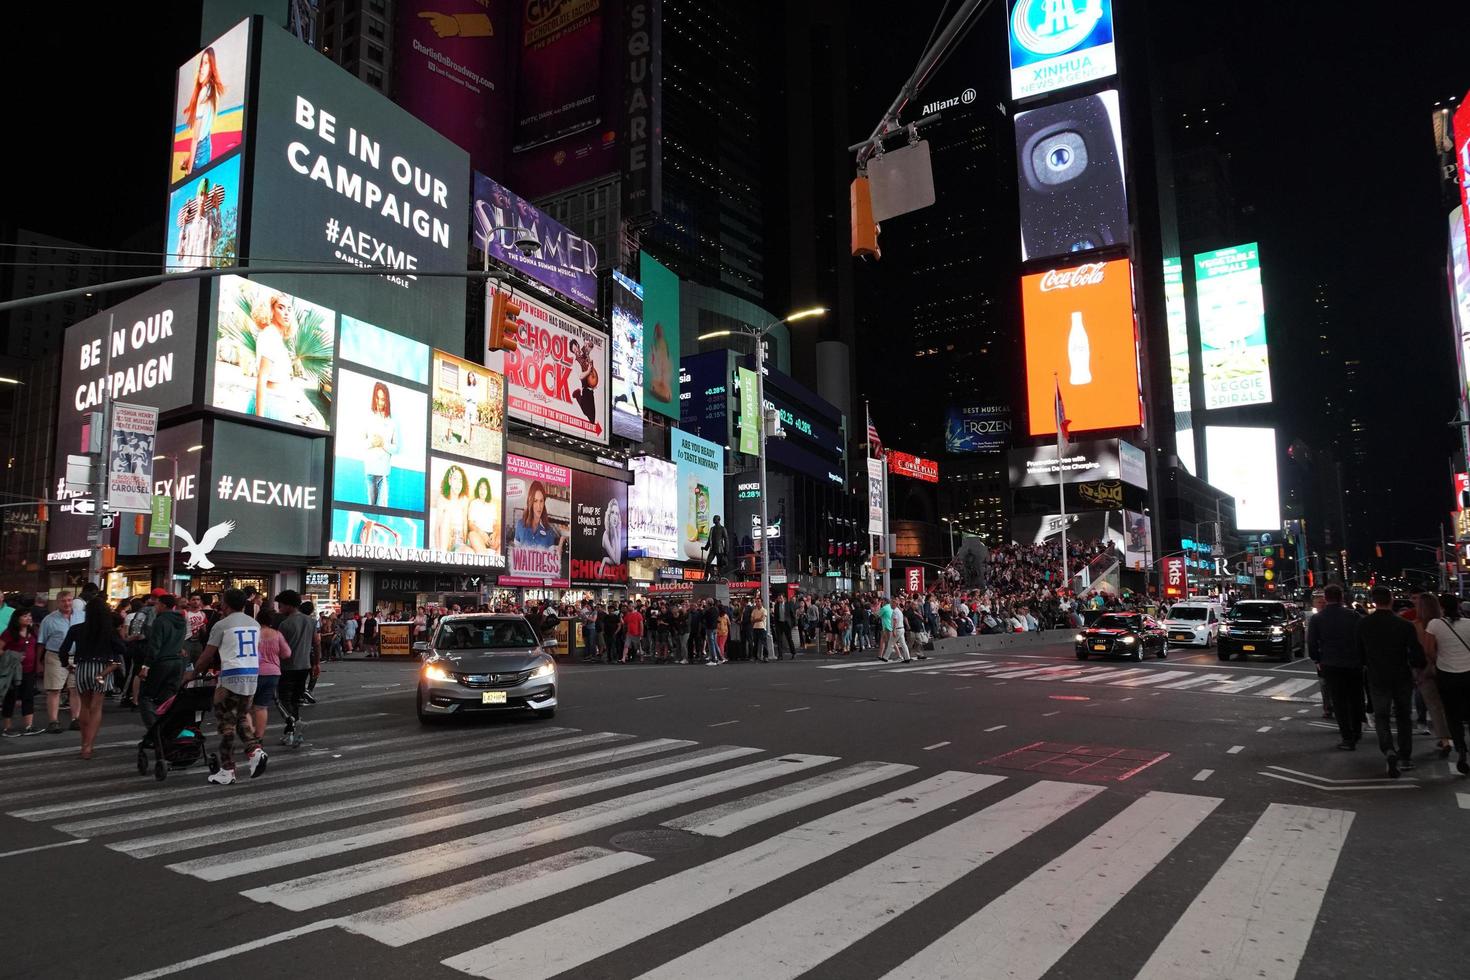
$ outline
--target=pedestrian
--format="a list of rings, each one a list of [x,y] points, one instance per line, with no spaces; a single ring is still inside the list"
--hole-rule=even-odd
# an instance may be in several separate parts
[[[726,663],[725,651],[730,631],[730,618],[728,610],[715,604],[716,623],[711,663],[715,665],[722,665]]]
[[[1462,617],[1459,596],[1445,594],[1439,597],[1444,617],[1429,624],[1428,632],[1433,641],[1430,653],[1435,669],[1436,679],[1450,734],[1457,756],[1456,769],[1462,775],[1470,775],[1470,761],[1467,757],[1466,727],[1470,725],[1470,621]]]
[[[768,662],[770,658],[767,648],[767,613],[763,604],[761,596],[757,593],[751,610],[750,627],[752,642],[752,655],[762,662]]]
[[[689,661],[689,638],[690,634],[689,611],[685,603],[681,600],[675,604],[672,611],[671,622],[673,645],[673,650],[678,656],[677,664],[687,665]]]
[[[42,678],[48,717],[47,734],[61,734],[63,730],[59,722],[60,703],[63,690],[75,687],[74,679],[70,677],[59,656],[59,651],[69,630],[85,620],[85,606],[75,601],[71,592],[63,591],[58,594],[57,609],[42,618],[38,633],[38,645],[43,648],[42,661]],[[79,702],[71,705],[71,720],[68,730],[80,730],[80,717]]]
[[[892,646],[893,612],[892,605],[885,595],[880,601],[877,597],[873,601],[872,607],[879,626],[879,637],[877,658],[885,663],[889,661],[888,652]]]
[[[303,612],[300,594],[292,590],[284,590],[276,596],[275,602],[281,618],[276,626],[292,651],[290,657],[281,663],[281,679],[278,687],[277,704],[286,723],[281,744],[298,749],[304,742],[300,715],[307,682],[318,659],[315,625],[311,617]]]
[[[1438,597],[1434,594],[1427,592],[1415,596],[1416,616],[1414,622],[1418,638],[1427,655],[1425,668],[1415,672],[1415,684],[1418,702],[1423,703],[1425,725],[1420,734],[1431,734],[1436,738],[1440,759],[1448,758],[1450,750],[1449,728],[1437,681],[1437,671],[1432,653],[1437,641],[1428,632],[1429,623],[1444,616]]]
[[[103,596],[97,594],[90,599],[84,610],[85,620],[69,629],[58,652],[60,663],[68,672],[68,683],[74,687],[80,702],[80,713],[74,706],[73,713],[80,721],[82,759],[91,759],[97,734],[100,728],[104,697],[114,684],[113,676],[121,670],[123,657],[123,642],[119,632],[120,624]]]
[[[31,608],[24,608],[13,611],[0,636],[0,690],[3,694],[3,707],[0,711],[4,737],[20,737],[40,734],[43,730],[34,725],[34,709],[35,693],[41,674],[43,648],[38,645],[38,633]],[[12,728],[12,717],[18,702],[21,715],[21,728]]]
[[[345,617],[342,623],[342,640],[344,656],[349,655],[354,651],[360,627],[359,615],[355,612]]]
[[[729,652],[727,656],[736,659],[746,659],[743,642],[744,632],[741,621],[744,604],[744,600],[736,600],[736,606],[727,610],[728,626],[728,637],[727,644]]]
[[[721,609],[715,601],[707,599],[702,604],[702,615],[701,620],[704,626],[706,651],[705,664],[719,665],[721,657],[718,641],[718,626]]]
[[[379,654],[379,622],[376,610],[370,610],[367,615],[363,618],[361,630],[362,640],[362,648],[367,658],[377,658]]]
[[[1319,662],[1315,667],[1317,674],[1321,678],[1322,716],[1324,720],[1334,720],[1332,693],[1322,672],[1322,667]],[[1319,614],[1326,604],[1325,596],[1321,591],[1313,595],[1313,615]]]
[[[144,728],[150,728],[157,719],[158,706],[176,694],[182,685],[188,661],[184,655],[184,643],[187,638],[188,625],[185,616],[177,610],[177,599],[171,595],[164,595],[156,600],[157,610],[138,669],[138,676],[135,682],[135,699]]]
[[[276,702],[282,670],[282,664],[289,661],[293,651],[278,627],[282,617],[274,610],[262,609],[257,619],[259,627],[259,658],[256,690],[252,700],[251,713],[256,740],[263,742],[266,736],[270,706]]]
[[[1308,621],[1307,640],[1309,656],[1317,664],[1324,683],[1331,691],[1341,740],[1337,749],[1352,752],[1361,738],[1363,718],[1363,659],[1356,635],[1359,622],[1357,614],[1343,604],[1343,591],[1340,585],[1330,584],[1324,590],[1325,606]]]
[[[630,656],[637,662],[643,655],[644,619],[636,604],[623,603],[623,621],[625,637],[621,663],[627,664]]]
[[[252,706],[258,683],[260,651],[260,628],[258,622],[243,611],[246,601],[244,592],[229,588],[221,594],[220,600],[223,616],[212,628],[204,650],[195,666],[197,674],[217,665],[219,672],[219,680],[213,697],[213,710],[219,737],[219,768],[207,777],[207,781],[216,785],[230,785],[236,781],[233,747],[236,731],[243,736],[250,776],[255,777],[265,770],[268,759],[255,728]]]
[[[1392,611],[1392,592],[1385,586],[1376,586],[1370,591],[1375,610],[1358,624],[1357,639],[1365,664],[1374,707],[1375,726],[1381,751],[1385,758],[1388,775],[1393,778],[1415,767],[1412,756],[1412,698],[1414,687],[1414,672],[1428,665],[1414,625]],[[1396,745],[1390,725],[1390,712],[1398,735]]]

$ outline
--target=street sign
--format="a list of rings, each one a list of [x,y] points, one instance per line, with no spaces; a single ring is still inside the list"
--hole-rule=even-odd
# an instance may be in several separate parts
[[[910,566],[905,569],[905,591],[911,593],[922,593],[924,590],[924,570],[922,566]]]
[[[117,519],[117,515],[113,513],[106,513],[102,515],[101,524],[102,529],[107,530],[113,529],[116,525]]]

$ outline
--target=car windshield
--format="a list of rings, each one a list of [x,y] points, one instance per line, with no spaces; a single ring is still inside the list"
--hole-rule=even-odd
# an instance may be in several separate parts
[[[1270,622],[1283,622],[1286,618],[1286,609],[1281,603],[1266,603],[1246,602],[1237,604],[1229,613],[1229,619],[1234,620],[1260,620]]]
[[[1138,624],[1138,618],[1118,615],[1104,615],[1097,620],[1095,627],[1103,629],[1126,629],[1135,628]]]
[[[473,650],[521,649],[536,646],[538,641],[530,626],[522,619],[475,619],[456,621],[440,625],[435,645],[437,650],[446,651]]]
[[[1207,610],[1202,607],[1176,607],[1171,612],[1169,617],[1171,620],[1186,621],[1202,621],[1206,619],[1207,615]]]

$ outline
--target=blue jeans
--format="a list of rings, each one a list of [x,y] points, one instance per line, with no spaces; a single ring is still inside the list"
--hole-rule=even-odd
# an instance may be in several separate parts
[[[707,631],[708,648],[707,649],[707,659],[714,661],[719,661],[720,655],[717,640],[717,630],[712,629]]]
[[[375,507],[386,507],[388,499],[388,475],[374,475],[368,474],[366,478],[367,496],[367,505]]]

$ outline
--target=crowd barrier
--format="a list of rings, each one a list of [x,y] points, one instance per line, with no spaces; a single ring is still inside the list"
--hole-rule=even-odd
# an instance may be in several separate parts
[[[986,635],[975,635],[935,640],[935,652],[963,653],[1032,648],[1072,642],[1076,629],[1057,629],[1037,632]]]

